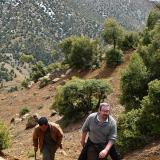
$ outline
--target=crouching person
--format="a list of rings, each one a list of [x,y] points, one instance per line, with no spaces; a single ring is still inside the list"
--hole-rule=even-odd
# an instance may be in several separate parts
[[[62,144],[63,132],[59,125],[48,121],[46,117],[41,117],[38,121],[38,125],[35,129],[33,135],[33,144],[35,152],[37,152],[39,146],[40,151],[42,154],[43,160],[54,160],[56,150],[59,148],[62,148]]]

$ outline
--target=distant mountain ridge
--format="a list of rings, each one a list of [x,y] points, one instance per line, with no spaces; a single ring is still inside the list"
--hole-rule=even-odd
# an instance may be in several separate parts
[[[146,0],[137,1],[139,0],[71,0],[1,0],[0,3],[0,54],[12,53],[16,59],[23,53],[32,54],[39,60],[43,59],[47,64],[50,60],[50,53],[53,50],[58,48],[58,44],[60,40],[66,37],[73,35],[87,35],[90,37],[95,37],[101,33],[103,20],[107,17],[114,17],[124,26],[129,29],[138,29],[142,28],[145,23],[145,18],[148,14],[153,5]]]
[[[114,17],[118,21],[125,27],[131,30],[140,29],[145,26],[146,16],[148,15],[148,11],[153,7],[153,4],[146,0],[80,0],[82,1],[76,0],[72,0],[78,5],[76,6],[80,5],[80,8],[85,8],[88,12],[92,13],[92,15],[96,16],[99,21],[103,22],[104,19],[108,17]]]

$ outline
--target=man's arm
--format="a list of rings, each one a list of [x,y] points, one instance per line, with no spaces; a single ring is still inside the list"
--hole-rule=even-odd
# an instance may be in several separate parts
[[[36,127],[33,133],[33,144],[35,152],[37,152],[38,148],[38,137]]]
[[[110,132],[109,136],[109,140],[106,146],[99,154],[99,158],[105,158],[111,148],[115,141],[117,137],[117,125],[115,121],[113,121]]]
[[[82,127],[82,130],[81,141],[80,141],[82,146],[84,146],[86,142],[85,142],[87,134],[89,131],[89,124],[90,116],[88,116],[84,123]]]
[[[81,141],[81,145],[84,146],[86,142],[85,142],[87,134],[87,132],[82,132]]]
[[[56,132],[56,137],[57,149],[58,147],[62,148],[62,143],[63,135],[63,131],[62,130],[58,124],[54,124],[54,128]],[[53,131],[54,131],[54,130],[53,129]]]

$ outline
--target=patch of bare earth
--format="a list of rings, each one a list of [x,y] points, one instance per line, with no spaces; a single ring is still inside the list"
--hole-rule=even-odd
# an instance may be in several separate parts
[[[13,160],[30,160],[34,159],[34,154],[32,144],[32,137],[33,129],[25,130],[26,120],[16,124],[10,124],[10,120],[18,114],[21,108],[25,107],[29,108],[32,114],[37,113],[41,116],[45,116],[49,118],[49,120],[55,122],[62,118],[58,115],[51,117],[50,116],[51,111],[50,110],[56,90],[56,88],[62,81],[54,84],[51,84],[41,89],[39,89],[37,84],[34,84],[31,89],[27,90],[22,90],[11,93],[1,92],[0,95],[0,114],[1,120],[3,120],[10,130],[12,137],[12,147],[4,151],[5,155],[4,159]],[[108,100],[112,105],[112,113],[115,118],[117,118],[119,114],[123,111],[123,107],[119,104],[120,86],[120,75],[122,70],[126,67],[128,63],[130,58],[130,54],[125,54],[125,58],[124,63],[116,68],[111,69],[107,67],[105,63],[103,63],[101,68],[96,70],[90,71],[74,71],[66,78],[69,79],[73,76],[77,76],[84,79],[91,78],[101,78],[109,80],[113,86],[113,93],[108,96]],[[80,139],[80,129],[84,120],[80,120],[82,121],[70,125],[66,128],[63,129],[65,133],[63,143],[63,149],[61,150],[59,149],[56,154],[56,160],[76,160],[81,150]],[[147,150],[142,152],[135,152],[135,155],[130,153],[124,160],[140,160],[136,156],[140,157],[140,155],[146,154]],[[38,152],[37,159],[41,159],[41,156]],[[157,148],[155,145],[155,150],[153,146],[153,152],[154,154]],[[148,160],[158,160],[156,156],[156,159],[145,159]],[[152,151],[149,148],[149,153]],[[154,158],[155,154],[151,157]]]

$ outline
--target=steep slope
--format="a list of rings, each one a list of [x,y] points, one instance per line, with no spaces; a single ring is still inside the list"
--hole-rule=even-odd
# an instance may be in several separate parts
[[[67,36],[84,34],[90,37],[95,37],[100,34],[102,28],[102,24],[105,18],[110,17],[114,17],[124,26],[129,29],[138,29],[143,27],[145,23],[145,19],[153,5],[146,0],[137,1],[129,0],[122,0],[124,1],[116,0],[97,0],[99,1],[91,0],[52,0],[54,1],[46,0],[7,0],[5,1],[0,1],[0,54],[12,53],[16,59],[21,53],[33,54],[37,60],[43,59],[46,63],[50,61],[50,54],[53,50],[58,48],[57,44],[58,44],[60,40]]]
[[[37,113],[41,116],[45,116],[49,118],[49,120],[55,122],[62,118],[58,115],[53,116],[55,117],[50,117],[50,107],[56,91],[56,87],[62,82],[60,82],[53,84],[39,90],[37,83],[31,89],[27,90],[23,90],[16,92],[12,93],[8,93],[0,92],[0,116],[2,120],[3,120],[10,130],[12,137],[13,142],[11,148],[4,151],[8,156],[5,156],[6,159],[11,160],[34,160],[34,154],[32,144],[32,137],[33,129],[25,130],[26,120],[15,124],[10,124],[10,120],[18,114],[21,108],[25,106],[30,109],[31,113]],[[123,107],[119,103],[119,99],[118,99],[120,92],[119,88],[121,71],[127,66],[130,59],[130,54],[125,54],[125,62],[118,67],[114,69],[110,69],[103,63],[101,68],[93,71],[88,71],[78,72],[74,71],[66,78],[68,79],[72,76],[76,75],[77,76],[85,79],[92,78],[100,78],[109,79],[113,86],[113,93],[107,98],[112,105],[112,113],[114,117],[118,117],[119,113],[123,111]],[[80,129],[84,120],[80,120],[82,121],[70,125],[64,129],[65,134],[63,144],[63,150],[59,150],[56,154],[56,160],[76,160],[80,152],[81,148],[79,140],[80,136]],[[129,153],[123,160],[139,160],[143,159],[148,160],[160,160],[159,150],[160,146],[159,142],[154,143],[148,146],[143,150],[139,150],[133,153]],[[38,153],[38,160],[42,156]]]
[[[9,0],[1,3],[1,9],[0,7],[1,14],[1,18],[0,16],[1,21],[0,25],[1,31],[1,45],[2,47],[0,52],[5,53],[13,53],[15,56],[22,53],[30,53],[34,54],[37,59],[42,59],[48,62],[49,60],[49,54],[53,49],[57,47],[57,44],[59,40],[66,36],[75,35],[86,34],[89,36],[95,36],[97,31],[98,31],[99,25],[91,19],[87,19],[86,17],[82,17],[76,10],[75,8],[71,8],[66,1],[62,0],[56,0],[52,1],[44,0],[40,1],[28,0],[27,1],[23,0],[22,1],[18,0]]]

